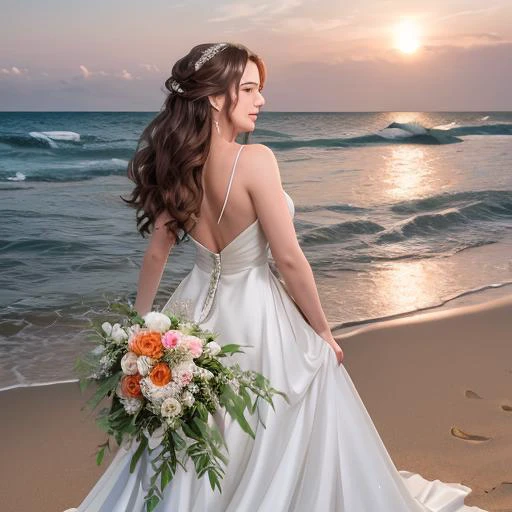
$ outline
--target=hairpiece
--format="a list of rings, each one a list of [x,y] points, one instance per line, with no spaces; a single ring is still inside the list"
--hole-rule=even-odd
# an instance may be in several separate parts
[[[230,45],[227,43],[217,43],[204,50],[198,60],[195,62],[194,67],[195,71],[197,71],[208,61],[212,58],[218,53]],[[169,84],[171,91],[183,95],[184,91],[180,83],[173,77],[170,78]]]
[[[201,57],[196,61],[195,66],[195,72],[205,63],[212,58],[219,52],[229,46],[227,43],[217,43],[203,51]]]
[[[170,86],[172,90],[173,91],[182,94],[184,91],[179,83],[176,79],[172,78],[171,78],[170,82]]]

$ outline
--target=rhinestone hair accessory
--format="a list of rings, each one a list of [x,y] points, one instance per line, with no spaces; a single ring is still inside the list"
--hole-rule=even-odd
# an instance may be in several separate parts
[[[198,71],[205,63],[211,59],[218,53],[230,45],[227,43],[216,43],[203,51],[197,61],[195,62],[194,67],[195,71]],[[169,84],[171,91],[180,95],[185,92],[180,83],[173,77],[170,78]]]
[[[222,50],[229,46],[227,43],[217,43],[210,47],[205,50],[200,57],[196,62],[194,66],[196,72],[209,60]]]
[[[173,78],[171,78],[170,82],[170,86],[172,90],[172,91],[182,94],[184,91],[178,81]]]

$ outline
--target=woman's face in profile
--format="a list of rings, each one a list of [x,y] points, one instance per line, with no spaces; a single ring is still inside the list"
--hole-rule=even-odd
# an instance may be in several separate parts
[[[236,134],[244,132],[250,132],[254,131],[257,119],[256,114],[258,114],[261,108],[265,103],[265,99],[259,90],[260,86],[260,79],[258,67],[253,61],[249,60],[248,61],[241,79],[238,91],[238,102],[231,112],[231,119],[233,123]]]

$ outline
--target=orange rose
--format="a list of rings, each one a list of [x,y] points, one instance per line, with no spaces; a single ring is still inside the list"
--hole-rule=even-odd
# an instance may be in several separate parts
[[[139,331],[133,338],[130,343],[130,350],[139,355],[144,355],[156,359],[162,357],[163,353],[163,347],[161,341],[161,333],[154,331]]]
[[[171,381],[172,377],[172,373],[170,367],[165,363],[162,362],[155,365],[150,373],[150,378],[153,383],[158,386],[163,386],[167,384]]]
[[[132,375],[124,375],[121,380],[121,390],[122,394],[126,397],[135,398],[140,397],[142,394],[140,387],[140,381],[142,377],[139,373]]]

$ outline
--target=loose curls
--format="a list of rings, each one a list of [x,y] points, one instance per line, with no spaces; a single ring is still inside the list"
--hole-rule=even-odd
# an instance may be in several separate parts
[[[128,199],[121,197],[130,207],[136,208],[137,229],[143,238],[145,233],[149,233],[157,218],[162,212],[167,211],[171,219],[165,223],[167,230],[173,234],[178,245],[182,239],[179,235],[180,230],[186,233],[185,225],[190,218],[196,221],[203,197],[202,172],[210,150],[212,119],[212,108],[208,99],[210,95],[225,95],[227,115],[231,120],[231,107],[237,105],[240,80],[249,59],[257,65],[260,76],[260,91],[266,79],[266,70],[262,59],[241,44],[230,44],[195,71],[194,64],[205,50],[213,45],[209,43],[194,46],[188,54],[177,61],[172,68],[172,73],[165,83],[168,95],[160,112],[143,131],[135,153],[128,165],[128,178],[134,182],[135,186]],[[184,92],[177,92],[172,87],[176,80]],[[235,85],[235,101],[231,98],[230,89]],[[247,144],[248,134],[244,136]]]

